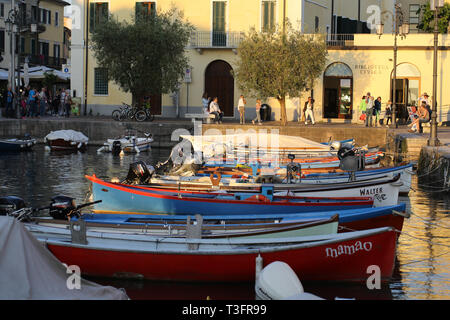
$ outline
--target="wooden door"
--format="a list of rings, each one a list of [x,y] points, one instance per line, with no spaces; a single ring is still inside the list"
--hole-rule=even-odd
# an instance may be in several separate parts
[[[161,115],[162,109],[162,101],[161,94],[157,94],[155,95],[145,96],[141,102],[141,105],[146,100],[149,98],[150,98],[151,113],[154,115]]]
[[[224,113],[224,115],[230,117],[234,116],[234,79],[231,73],[232,69],[230,65],[226,62],[221,60],[217,60],[210,63],[207,68],[205,72],[205,90],[210,98],[218,97],[218,101],[220,108]]]

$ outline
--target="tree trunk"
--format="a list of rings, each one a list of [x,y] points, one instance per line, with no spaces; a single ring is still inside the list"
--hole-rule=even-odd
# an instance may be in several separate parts
[[[280,104],[281,118],[281,124],[282,126],[286,126],[287,124],[286,104],[286,99],[284,95],[283,97],[279,98],[278,100]]]

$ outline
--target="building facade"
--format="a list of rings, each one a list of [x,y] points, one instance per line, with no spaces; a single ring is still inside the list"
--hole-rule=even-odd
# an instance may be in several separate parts
[[[63,23],[64,9],[70,3],[60,0],[25,0],[21,1],[15,0],[0,0],[0,50],[2,54],[3,60],[0,64],[0,68],[7,70],[11,69],[11,60],[14,56],[16,69],[26,61],[32,66],[42,65],[60,70],[62,65],[65,61],[62,56],[62,49],[64,37],[64,27]],[[16,25],[14,31],[16,37],[14,54],[11,51],[11,25],[6,22],[13,19],[12,3],[14,3]]]
[[[99,23],[111,13],[120,20],[129,20],[135,9],[136,4],[152,10],[167,10],[173,5],[184,12],[184,17],[196,27],[187,48],[187,53],[190,63],[189,75],[182,83],[178,99],[173,99],[174,93],[152,98],[152,111],[163,117],[183,117],[185,113],[201,112],[201,95],[206,91],[210,96],[219,96],[219,103],[227,118],[238,118],[237,103],[240,92],[230,71],[234,69],[241,35],[253,27],[261,31],[283,22],[283,12],[294,27],[309,33],[319,32],[327,34],[328,52],[327,68],[311,90],[298,97],[291,98],[287,103],[288,121],[298,120],[299,109],[311,94],[316,101],[315,114],[317,120],[332,122],[358,122],[359,116],[358,106],[361,96],[367,92],[381,97],[384,103],[391,97],[394,37],[391,33],[393,29],[394,1],[382,0],[272,0],[199,0],[195,1],[179,0],[138,1],[74,0],[72,4],[72,43],[71,48],[72,74],[71,87],[75,96],[81,97],[86,113],[108,115],[123,102],[131,103],[131,95],[123,92],[114,83],[106,81],[105,70],[98,67],[89,46],[89,24]],[[399,38],[397,88],[398,103],[406,106],[416,103],[419,95],[425,91],[432,93],[432,52],[433,36],[429,34],[411,34],[404,38]],[[446,53],[448,46],[447,35],[440,36],[439,67],[441,71],[447,66]],[[439,72],[438,105],[450,104],[443,93],[447,80],[445,73]],[[279,102],[270,98],[267,102],[272,108],[272,120],[280,120]],[[254,100],[247,99],[247,119],[255,118]],[[379,21],[384,24],[384,36],[375,35],[376,25]],[[401,10],[409,9],[412,1],[406,1]],[[405,21],[414,17],[404,14]],[[426,1],[416,1],[420,5]]]

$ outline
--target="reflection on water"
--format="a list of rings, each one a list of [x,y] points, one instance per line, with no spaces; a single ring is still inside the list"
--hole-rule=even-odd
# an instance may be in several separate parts
[[[408,197],[401,197],[400,201],[405,202],[412,215],[404,224],[404,233],[400,237],[397,252],[397,260],[393,279],[379,290],[368,290],[364,284],[303,283],[306,292],[312,293],[327,299],[342,298],[371,299],[450,299],[450,193],[426,192],[434,189],[427,185],[421,187],[414,177],[413,188]],[[95,174],[99,177],[110,179],[114,177],[124,178],[128,171],[129,163],[142,160],[153,165],[169,156],[170,149],[157,149],[138,155],[114,156],[110,154],[96,154],[96,147],[90,147],[86,153],[63,154],[45,152],[43,145],[36,145],[34,151],[15,154],[0,154],[0,196],[15,195],[22,197],[29,204],[37,207],[48,205],[51,197],[61,194],[69,195],[75,198],[78,204],[84,202],[90,185],[83,175]],[[91,279],[100,283],[126,288],[128,296],[134,299],[205,299],[209,297],[216,300],[228,299],[243,300],[254,299],[254,283],[236,284],[216,284],[176,283],[103,279]]]

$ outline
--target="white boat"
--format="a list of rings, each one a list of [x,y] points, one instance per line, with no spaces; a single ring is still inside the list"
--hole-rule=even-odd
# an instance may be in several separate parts
[[[47,144],[46,149],[56,151],[81,151],[86,150],[89,138],[82,133],[78,131],[72,130],[59,130],[50,132],[44,139],[45,143]]]
[[[139,137],[132,135],[128,135],[120,138],[114,139],[109,139],[105,142],[103,146],[98,149],[97,152],[108,152],[119,153],[123,151],[125,153],[139,153],[145,151],[149,151],[151,148],[150,144],[154,141],[151,134],[146,133],[144,137]]]

